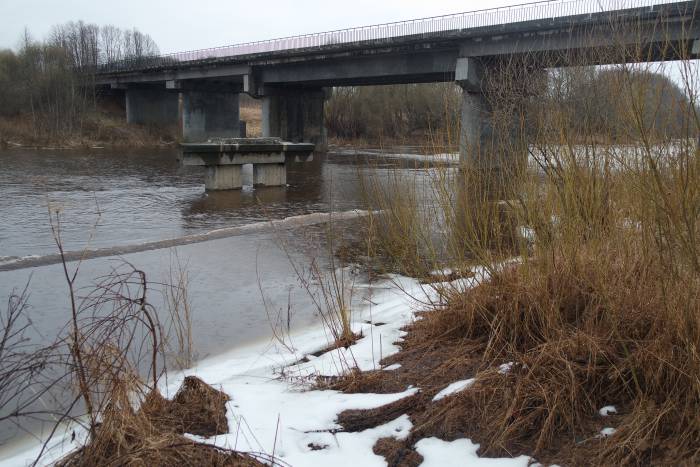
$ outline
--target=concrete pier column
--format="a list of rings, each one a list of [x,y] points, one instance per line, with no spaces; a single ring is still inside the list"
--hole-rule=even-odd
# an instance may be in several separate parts
[[[184,142],[203,142],[211,138],[219,137],[228,138],[236,138],[241,136],[241,129],[239,117],[239,94],[231,92],[216,92],[183,90],[182,129]]]
[[[298,88],[281,88],[271,90],[263,97],[262,114],[262,129],[263,137],[279,137],[286,141],[298,143],[315,143],[317,151],[324,151],[327,147],[327,136],[324,117],[324,105],[326,98],[326,92],[321,88],[314,89]]]
[[[280,163],[278,164],[254,164],[253,169],[253,182],[254,186],[283,186],[287,184],[286,167],[285,163]]]
[[[478,60],[471,58],[460,58],[457,63],[456,72],[457,82],[462,88],[461,130],[460,139],[460,160],[465,168],[471,171],[472,177],[470,183],[475,191],[488,192],[493,199],[503,199],[512,195],[522,170],[527,162],[527,145],[520,118],[521,104],[527,90],[512,86],[506,90],[504,95],[490,95],[484,80],[486,71]],[[492,104],[492,97],[499,98],[497,107]],[[500,74],[489,78],[499,78]],[[502,72],[491,70],[494,74]]]
[[[179,121],[179,96],[177,92],[169,91],[163,88],[155,87],[130,87],[125,90],[126,112],[127,123],[132,124],[139,124],[164,126],[177,125]]]
[[[494,161],[489,161],[493,133],[490,120],[490,111],[489,104],[482,87],[483,75],[484,71],[480,62],[470,58],[460,58],[457,63],[456,72],[456,79],[462,90],[461,126],[460,143],[460,159],[463,164],[491,165]]]
[[[205,182],[205,189],[209,191],[227,190],[240,189],[242,186],[242,165],[214,165],[206,167]]]

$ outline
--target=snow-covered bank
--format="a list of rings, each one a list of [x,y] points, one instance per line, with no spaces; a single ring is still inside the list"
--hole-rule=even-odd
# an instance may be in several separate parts
[[[201,441],[245,452],[264,452],[276,457],[281,465],[306,466],[386,466],[386,460],[372,451],[377,439],[388,437],[404,439],[413,427],[407,415],[403,415],[381,426],[355,433],[344,432],[336,422],[337,415],[344,410],[375,408],[414,394],[419,388],[407,388],[404,392],[393,394],[349,394],[328,390],[307,390],[314,375],[335,376],[356,365],[364,371],[380,367],[380,359],[399,351],[395,343],[405,333],[400,329],[412,321],[422,302],[435,298],[432,290],[412,279],[394,277],[382,283],[364,286],[353,307],[354,326],[364,337],[347,349],[332,350],[316,357],[312,355],[329,344],[328,332],[321,326],[293,335],[286,346],[275,342],[241,348],[201,362],[196,368],[171,376],[163,388],[166,395],[172,396],[186,376],[195,375],[232,397],[226,408],[230,433]],[[426,465],[481,465],[476,453],[477,446],[467,441],[448,443],[434,440],[425,440],[418,446]],[[33,460],[37,450],[31,450],[0,463],[0,467],[26,465]],[[484,465],[527,466],[528,458],[521,458],[499,460],[483,459]],[[51,456],[55,458],[75,446],[68,438],[55,441]]]

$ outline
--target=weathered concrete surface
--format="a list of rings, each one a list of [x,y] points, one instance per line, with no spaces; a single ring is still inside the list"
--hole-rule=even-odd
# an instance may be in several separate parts
[[[317,151],[325,151],[327,147],[327,135],[324,117],[324,105],[327,93],[322,89],[283,88],[267,90],[267,95],[263,97],[262,114],[262,129],[263,137],[278,137],[284,140],[299,143],[306,142],[314,144]]]
[[[463,163],[469,163],[481,165],[494,165],[497,161],[484,161],[482,154],[488,154],[486,150],[491,143],[493,134],[490,122],[490,113],[489,104],[482,87],[483,83],[484,67],[478,60],[471,58],[460,58],[457,62],[457,68],[456,79],[462,90],[461,126],[460,143],[460,158]]]
[[[236,138],[240,136],[241,128],[239,118],[239,94],[230,92],[190,91],[183,91],[183,111],[182,134],[185,142],[196,142],[205,141],[211,138],[222,137]]]
[[[287,174],[286,173],[286,165],[283,163],[279,164],[258,164],[253,166],[253,182],[254,186],[282,186],[286,185]]]
[[[153,87],[130,87],[125,90],[126,112],[127,123],[136,124],[167,126],[176,125],[179,123],[179,97],[177,93],[167,91],[165,88]]]
[[[238,189],[242,188],[242,165],[225,165],[223,166],[206,166],[205,185],[205,189],[208,191],[212,191]]]

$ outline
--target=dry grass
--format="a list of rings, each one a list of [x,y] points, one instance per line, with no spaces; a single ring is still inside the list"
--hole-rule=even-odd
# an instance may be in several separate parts
[[[262,137],[262,105],[260,101],[251,98],[246,95],[241,95],[240,106],[240,120],[245,121],[246,125],[247,137]]]
[[[393,258],[404,272],[438,266],[447,258],[459,269],[469,261],[484,266],[490,277],[468,292],[456,285],[436,287],[441,299],[410,327],[401,352],[382,364],[402,363],[398,371],[353,373],[325,384],[345,391],[398,392],[412,385],[422,390],[407,405],[393,404],[370,411],[340,414],[339,420],[350,428],[386,421],[408,412],[414,425],[410,438],[399,448],[411,450],[416,441],[433,435],[446,440],[468,437],[481,444],[480,454],[488,456],[533,455],[538,461],[569,465],[697,465],[700,461],[700,230],[700,155],[696,143],[700,128],[697,101],[698,69],[687,62],[680,64],[681,89],[659,77],[656,65],[620,65],[604,71],[573,67],[559,70],[539,91],[528,82],[531,69],[526,58],[490,67],[485,81],[492,133],[487,145],[469,147],[461,170],[432,170],[433,191],[403,183],[369,186],[368,199],[386,211],[385,224],[376,218],[375,251]],[[474,385],[463,391],[435,402],[431,397],[451,383],[475,377]],[[618,416],[602,418],[597,411],[608,404],[618,407]],[[392,465],[401,465],[394,446],[385,450]],[[604,426],[618,430],[610,437],[599,436]],[[511,371],[501,371],[500,365],[512,362]],[[517,256],[517,263],[502,262]],[[529,228],[528,240],[520,233]]]
[[[148,395],[138,411],[134,411],[130,398],[130,390],[126,387],[111,392],[111,401],[102,415],[102,421],[89,443],[57,463],[65,467],[74,466],[117,465],[152,466],[195,465],[249,467],[267,465],[252,457],[193,441],[181,435],[186,432],[206,436],[227,432],[219,425],[222,418],[225,427],[225,402],[228,398],[196,378],[188,378],[172,402],[165,400],[157,391]]]
[[[164,398],[156,391],[149,393],[140,409],[154,424],[163,429],[173,431],[180,434],[187,433],[208,437],[228,433],[228,424],[226,416],[226,403],[231,399],[228,395],[211,387],[197,377],[186,377],[181,387],[171,401]]]
[[[408,449],[421,438],[434,436],[448,440],[467,437],[481,444],[481,456],[534,455],[539,461],[570,465],[601,465],[609,462],[627,465],[697,463],[700,446],[699,401],[695,377],[700,361],[692,346],[687,346],[688,324],[664,313],[669,306],[658,286],[658,270],[641,260],[632,268],[631,259],[615,257],[608,262],[583,250],[577,263],[561,261],[545,274],[525,267],[511,268],[468,293],[451,296],[446,309],[428,312],[408,329],[409,334],[399,354],[381,363],[386,364],[401,363],[399,370],[349,374],[330,386],[350,392],[398,392],[411,385],[422,388],[418,395],[378,409],[340,413],[338,420],[350,432],[382,424],[408,412],[414,425],[410,439],[402,447]],[[473,377],[477,380],[469,389],[435,403],[431,397],[452,382]],[[607,405],[616,405],[620,415],[603,419],[597,411]],[[618,429],[614,436],[604,439],[597,435],[607,425]],[[500,364],[515,362],[509,372],[499,371]]]
[[[96,113],[85,118],[83,126],[78,132],[70,134],[50,134],[36,130],[28,116],[5,117],[0,118],[0,148],[31,147],[44,148],[48,147],[73,148],[96,147],[156,147],[173,145],[177,140],[177,128],[163,128],[138,125],[127,125],[124,121],[124,117],[107,113]]]

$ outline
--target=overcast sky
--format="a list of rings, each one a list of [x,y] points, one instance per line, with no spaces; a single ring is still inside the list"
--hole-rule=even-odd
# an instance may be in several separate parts
[[[154,38],[163,53],[205,48],[250,41],[414,18],[467,11],[484,8],[522,3],[521,0],[281,0],[28,0],[0,0],[0,48],[16,48],[26,25],[35,38],[42,39],[53,25],[79,19],[101,25],[112,24],[124,28],[136,27]]]

